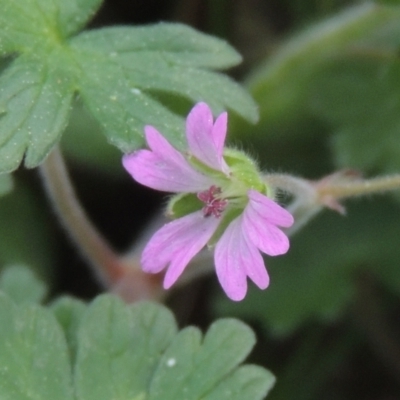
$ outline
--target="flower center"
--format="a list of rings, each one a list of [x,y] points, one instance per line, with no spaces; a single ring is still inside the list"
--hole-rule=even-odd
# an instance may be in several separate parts
[[[205,205],[202,210],[205,217],[209,217],[209,216],[213,215],[218,219],[221,215],[221,214],[225,209],[228,204],[228,200],[222,199],[217,196],[221,194],[221,189],[213,184],[208,190],[200,192],[197,195],[198,199],[202,201]]]

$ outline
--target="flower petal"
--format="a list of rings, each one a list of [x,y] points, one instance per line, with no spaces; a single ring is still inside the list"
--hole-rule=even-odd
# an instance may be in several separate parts
[[[225,142],[227,130],[228,116],[227,112],[222,112],[216,119],[212,129],[212,137],[214,141],[216,149],[216,151],[219,157],[222,159]]]
[[[170,192],[196,192],[207,189],[213,184],[212,180],[193,169],[181,153],[171,146],[165,138],[154,128],[150,126],[145,126],[145,133],[147,142],[152,151],[146,150],[140,150],[123,157],[123,164],[125,168],[136,181],[144,185],[152,188],[158,190]]]
[[[200,161],[212,168],[227,173],[229,169],[223,158],[223,151],[227,129],[227,113],[222,113],[217,119],[213,126],[213,116],[210,108],[204,103],[199,103],[193,107],[186,120],[186,132],[189,149],[192,154]]]
[[[231,222],[218,242],[215,249],[215,258],[216,272],[221,285],[229,298],[235,301],[240,301],[245,297],[247,290],[246,275],[260,288],[264,289],[268,287],[269,281],[269,277],[264,265],[263,260],[258,250],[248,239],[242,225],[244,217],[240,216]]]
[[[248,196],[252,204],[252,208],[255,213],[259,214],[259,218],[264,220],[268,220],[271,224],[283,227],[290,227],[294,223],[294,219],[292,215],[285,209],[271,199],[257,191],[252,189],[248,191]]]
[[[170,264],[164,280],[164,286],[167,290],[179,277],[192,258],[204,247],[215,231],[220,222],[219,219],[212,217],[204,217],[202,211],[198,211],[168,223],[155,233],[143,251],[141,260],[142,268],[145,272],[158,273]]]
[[[261,211],[260,203],[251,199],[250,200],[243,213],[243,228],[251,241],[255,246],[263,252],[269,255],[274,256],[286,253],[289,248],[289,240],[285,233],[275,226],[271,221],[275,217],[268,212]],[[267,200],[264,200],[265,204],[271,206],[272,200],[262,196]],[[277,205],[279,207],[278,211],[281,212],[281,207]],[[271,209],[275,209],[275,207],[270,207]]]
[[[146,141],[150,149],[156,154],[165,158],[178,165],[182,163],[189,165],[182,154],[171,145],[166,139],[157,129],[147,124],[144,128]]]

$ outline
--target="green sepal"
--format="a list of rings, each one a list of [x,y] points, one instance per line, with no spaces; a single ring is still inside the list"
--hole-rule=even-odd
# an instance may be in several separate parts
[[[251,188],[268,195],[271,191],[263,181],[260,173],[255,162],[244,153],[240,151],[232,149],[224,149],[224,158],[230,169],[233,177],[246,185],[246,189]]]
[[[184,193],[173,196],[170,200],[167,207],[167,215],[172,218],[175,219],[185,216],[189,214],[200,210],[204,205],[197,197],[196,194],[190,193]]]
[[[188,160],[193,167],[205,175],[213,179],[215,186],[222,187],[228,182],[229,182],[229,178],[222,171],[216,170],[206,165],[193,156],[189,155]]]

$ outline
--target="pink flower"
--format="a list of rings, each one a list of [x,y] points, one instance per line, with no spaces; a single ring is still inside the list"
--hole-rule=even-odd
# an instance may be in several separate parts
[[[150,273],[158,273],[167,267],[164,282],[164,288],[168,289],[175,283],[193,257],[197,254],[208,244],[216,242],[214,257],[216,270],[219,281],[225,292],[232,300],[239,301],[245,297],[248,277],[261,289],[268,288],[269,278],[260,251],[269,255],[274,256],[286,253],[289,248],[288,237],[277,227],[290,227],[293,223],[293,216],[268,196],[269,189],[262,180],[253,162],[237,151],[224,149],[227,126],[227,112],[222,113],[214,122],[210,108],[204,103],[197,103],[189,114],[186,123],[186,135],[188,146],[188,154],[182,154],[177,150],[152,126],[145,126],[145,137],[150,150],[143,149],[123,157],[123,165],[137,182],[157,190],[180,193],[179,198],[195,199],[200,205],[197,210],[164,225],[150,240],[143,252],[141,261],[143,270]],[[217,228],[226,227],[222,232]]]

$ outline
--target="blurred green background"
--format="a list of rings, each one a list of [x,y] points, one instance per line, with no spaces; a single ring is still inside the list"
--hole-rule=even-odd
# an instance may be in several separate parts
[[[91,27],[119,24],[142,24],[160,21],[178,21],[228,40],[243,56],[244,62],[229,73],[247,87],[259,104],[260,123],[249,125],[234,115],[230,115],[229,140],[255,157],[265,171],[289,173],[315,179],[342,168],[354,168],[369,176],[400,172],[400,1],[389,1],[376,3],[342,0],[108,0],[92,22]],[[293,237],[290,252],[284,257],[266,260],[271,277],[271,287],[263,292],[251,288],[247,299],[238,304],[227,301],[213,276],[176,291],[168,300],[183,325],[191,323],[206,327],[216,316],[236,316],[251,324],[258,333],[258,343],[251,360],[272,370],[278,377],[277,385],[268,398],[274,400],[345,399],[392,400],[400,398],[400,221],[399,193],[348,202],[345,218],[327,210]],[[163,202],[163,197],[134,183],[121,168],[120,152],[107,143],[95,122],[78,103],[62,143],[78,193],[91,218],[117,249],[124,251]],[[0,199],[0,264],[27,263],[52,285],[53,293],[68,292],[83,298],[91,298],[100,290],[82,259],[67,239],[45,198],[36,171],[19,170],[15,175],[13,191]],[[185,110],[190,106],[181,99],[169,99],[173,108]]]

